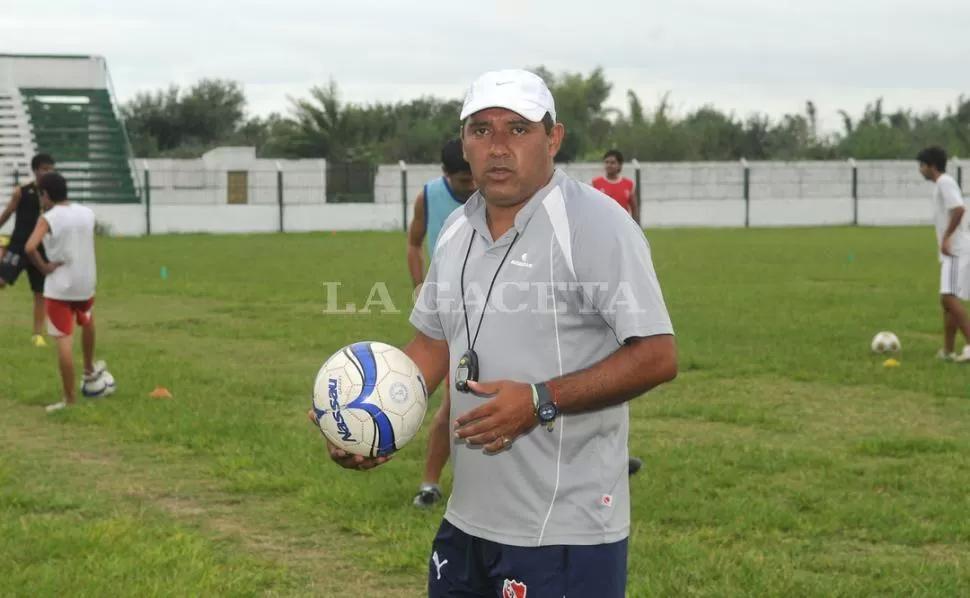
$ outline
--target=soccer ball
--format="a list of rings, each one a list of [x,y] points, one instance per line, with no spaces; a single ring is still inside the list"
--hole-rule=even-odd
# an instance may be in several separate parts
[[[116,383],[112,374],[103,368],[101,372],[91,379],[86,379],[82,382],[81,389],[83,396],[91,398],[98,398],[110,396],[116,391]]]
[[[875,353],[893,353],[897,352],[901,349],[901,345],[899,339],[894,333],[886,331],[881,331],[876,334],[872,340],[871,345],[871,350]]]
[[[313,388],[313,409],[324,436],[335,446],[349,453],[369,457],[387,456],[403,448],[416,434],[423,422],[426,413],[428,396],[426,385],[417,366],[403,351],[384,343],[364,341],[344,347],[329,358],[318,371]]]

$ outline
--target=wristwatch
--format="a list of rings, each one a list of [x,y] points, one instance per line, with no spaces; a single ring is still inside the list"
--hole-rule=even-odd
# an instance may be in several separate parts
[[[533,384],[533,393],[535,413],[538,418],[540,424],[547,426],[551,431],[554,421],[558,415],[558,409],[554,401],[551,391],[545,383]]]

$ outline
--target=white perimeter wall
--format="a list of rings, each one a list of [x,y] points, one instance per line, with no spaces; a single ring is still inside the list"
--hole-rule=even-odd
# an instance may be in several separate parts
[[[55,86],[64,89],[108,89],[106,61],[102,57],[45,56],[0,55],[0,82],[18,88],[42,88]]]
[[[278,232],[281,216],[278,204],[277,170],[283,170],[283,231],[375,230],[403,230],[412,213],[414,199],[424,183],[441,174],[438,165],[407,165],[406,212],[402,203],[401,166],[381,165],[374,179],[375,204],[326,204],[326,164],[324,160],[277,161],[256,159],[252,148],[220,148],[197,160],[134,160],[133,165],[137,177],[150,170],[151,194],[151,233],[194,232],[225,233]],[[644,227],[740,227],[745,225],[744,170],[739,162],[627,164],[624,174],[633,178],[639,168],[642,188],[642,223]],[[750,162],[750,226],[816,226],[852,224],[854,217],[851,165],[845,161],[788,163]],[[858,167],[858,221],[860,225],[921,225],[931,222],[930,184],[921,178],[914,161],[859,161]],[[145,235],[147,222],[145,205],[91,204],[100,219],[119,235]],[[228,204],[228,171],[248,170],[248,204]],[[599,163],[579,163],[562,166],[570,175],[587,182],[602,171]],[[956,177],[960,162],[954,162],[949,170]],[[0,164],[0,178],[10,178],[3,170]],[[9,234],[9,223],[1,232]]]

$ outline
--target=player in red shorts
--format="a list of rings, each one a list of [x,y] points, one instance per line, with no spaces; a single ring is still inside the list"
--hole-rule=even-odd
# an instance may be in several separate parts
[[[40,218],[26,245],[26,253],[39,270],[45,274],[44,295],[49,334],[56,339],[59,366],[63,387],[64,399],[47,407],[48,412],[57,411],[75,403],[75,370],[73,356],[73,334],[75,322],[81,327],[85,379],[96,379],[105,368],[104,362],[94,363],[95,331],[92,313],[97,275],[94,243],[95,215],[90,208],[68,201],[66,181],[59,173],[50,173],[43,176],[39,182],[42,204],[46,211]],[[38,249],[43,242],[49,261],[45,260]]]
[[[609,196],[619,203],[633,218],[636,222],[640,223],[639,210],[635,195],[635,184],[633,180],[620,175],[624,159],[622,153],[617,150],[608,150],[603,157],[605,176],[596,177],[592,182],[593,187]]]

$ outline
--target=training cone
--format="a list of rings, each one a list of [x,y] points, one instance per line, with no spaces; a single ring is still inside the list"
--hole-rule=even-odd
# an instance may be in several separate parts
[[[171,392],[167,389],[163,387],[158,387],[150,393],[151,398],[157,399],[164,398],[173,398]]]
[[[900,366],[900,362],[894,358],[890,358],[885,361],[884,360],[883,366],[887,368],[891,368],[898,367]]]

